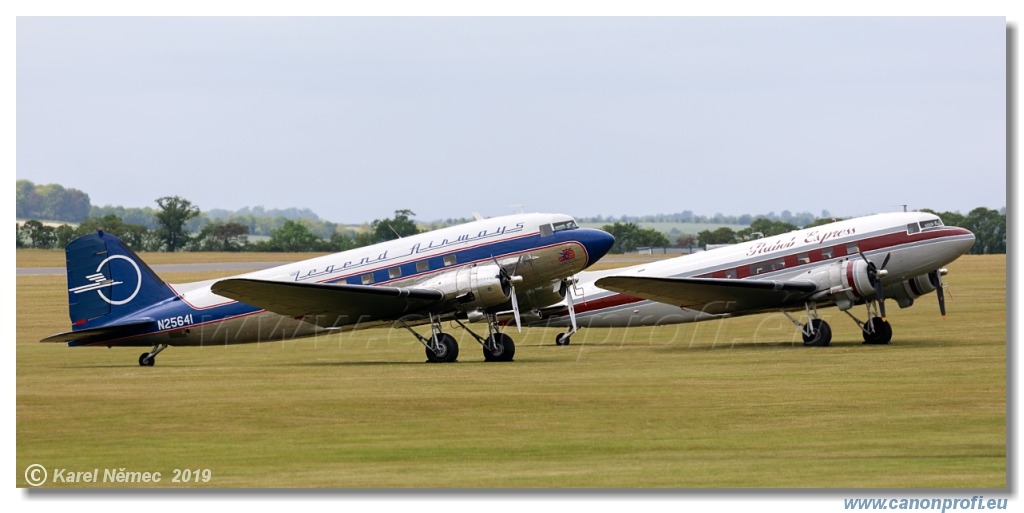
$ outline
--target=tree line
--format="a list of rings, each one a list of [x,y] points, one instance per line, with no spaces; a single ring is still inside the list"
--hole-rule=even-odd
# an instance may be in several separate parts
[[[419,233],[422,231],[412,219],[415,213],[410,210],[397,210],[393,218],[377,219],[370,223],[367,230],[336,230],[327,238],[317,235],[307,219],[285,220],[280,227],[272,230],[266,240],[250,241],[251,228],[243,223],[231,221],[213,221],[196,231],[189,230],[189,222],[202,214],[189,200],[177,196],[159,197],[156,201],[159,208],[153,210],[155,229],[140,223],[128,222],[114,214],[88,218],[76,227],[68,224],[53,225],[33,219],[16,225],[17,248],[61,249],[77,237],[101,230],[115,235],[136,251],[244,251],[283,252],[342,251]]]
[[[323,220],[308,209],[267,210],[262,207],[247,208],[234,212],[215,210],[205,214],[188,200],[177,196],[156,198],[157,208],[91,207],[87,193],[53,184],[36,185],[27,180],[17,180],[17,216],[32,219],[16,225],[17,247],[62,248],[75,238],[101,228],[118,236],[134,249],[144,251],[266,251],[274,252],[343,251],[468,221],[464,219],[451,219],[429,223],[422,228],[412,219],[415,213],[410,210],[396,210],[393,218],[378,219],[354,229]],[[825,210],[819,218],[805,212],[797,214],[786,212],[755,217],[695,216],[689,211],[678,214],[626,217],[601,226],[616,238],[612,253],[632,252],[645,247],[676,247],[701,250],[709,245],[736,243],[836,221]],[[979,207],[966,214],[922,210],[938,215],[946,225],[970,229],[978,238],[970,253],[1006,253],[1006,212]],[[740,230],[724,227],[691,234],[672,234],[674,241],[656,229],[640,227],[637,222],[733,222],[750,225]],[[77,226],[42,222],[38,219],[55,219],[79,222]],[[599,217],[580,219],[585,222],[607,219]]]

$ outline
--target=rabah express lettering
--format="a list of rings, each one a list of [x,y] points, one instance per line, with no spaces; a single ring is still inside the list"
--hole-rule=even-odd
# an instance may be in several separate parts
[[[803,239],[803,244],[823,244],[827,241],[856,234],[856,228],[853,227],[845,229],[823,232],[817,230],[808,232]],[[772,242],[758,242],[747,252],[747,256],[770,253],[781,250],[790,248],[796,245],[798,241],[798,236],[794,236],[788,240],[779,240]]]

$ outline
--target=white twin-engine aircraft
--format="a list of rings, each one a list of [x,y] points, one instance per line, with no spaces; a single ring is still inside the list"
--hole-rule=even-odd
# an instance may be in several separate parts
[[[511,361],[516,350],[512,338],[500,331],[495,312],[512,308],[518,325],[520,307],[535,309],[558,302],[567,289],[566,280],[606,255],[615,239],[603,231],[578,227],[571,216],[556,214],[521,214],[482,220],[224,279],[168,285],[115,236],[101,232],[77,238],[66,248],[71,331],[48,337],[42,342],[67,342],[69,346],[153,346],[139,357],[140,366],[154,366],[155,356],[169,346],[195,346],[283,340],[340,330],[390,325],[405,327],[424,345],[428,362],[454,362],[460,350],[453,336],[442,331],[442,322],[452,320],[468,331],[482,346],[486,361]],[[488,336],[482,337],[469,330],[462,320],[488,322]],[[421,336],[411,326],[430,323],[431,335]]]
[[[829,346],[832,328],[818,316],[817,306],[835,305],[854,320],[861,330],[865,344],[888,344],[893,333],[885,313],[885,298],[894,299],[902,309],[911,306],[917,297],[936,290],[940,311],[945,316],[942,276],[947,272],[944,266],[971,249],[976,237],[966,229],[945,226],[936,215],[915,212],[881,214],[837,222],[685,256],[618,269],[581,272],[562,303],[527,314],[528,325],[572,327],[556,337],[556,344],[567,344],[579,325],[594,327],[620,327],[682,323],[781,310],[798,328],[806,346]],[[854,304],[866,304],[867,321],[858,320],[850,311]],[[805,322],[789,314],[793,311],[806,311]]]

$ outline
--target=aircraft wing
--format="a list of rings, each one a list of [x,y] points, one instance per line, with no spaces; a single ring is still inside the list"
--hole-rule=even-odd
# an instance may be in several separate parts
[[[802,304],[803,299],[817,290],[817,285],[811,282],[799,281],[743,280],[732,279],[610,276],[595,281],[598,287],[632,296],[713,314],[726,314],[777,309]]]
[[[345,284],[298,283],[240,278],[216,281],[211,288],[214,293],[252,305],[278,314],[296,317],[307,317],[307,321],[326,327],[378,320],[397,319],[405,315],[423,313],[442,301],[444,295],[437,290]]]

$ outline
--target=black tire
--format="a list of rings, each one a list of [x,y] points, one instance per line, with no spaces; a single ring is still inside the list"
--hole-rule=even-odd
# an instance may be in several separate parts
[[[139,358],[139,366],[155,366],[155,357],[149,356],[149,353],[142,353]]]
[[[436,352],[430,348],[424,349],[429,363],[451,363],[457,360],[459,352],[459,347],[455,339],[452,335],[445,333],[437,334],[437,340],[440,346]]]
[[[885,345],[890,343],[892,336],[892,328],[889,322],[883,320],[879,317],[874,317],[868,322],[863,331],[864,344],[881,345]]]
[[[803,333],[803,337],[804,345],[810,347],[824,347],[830,345],[832,333],[828,323],[820,319],[813,319],[810,324],[814,334],[810,335]]]
[[[516,349],[513,340],[509,335],[502,333],[494,333],[492,343],[496,346],[493,350],[485,344],[483,350],[485,361],[494,362],[508,362],[513,361]]]
[[[570,337],[565,333],[560,333],[556,336],[555,341],[556,345],[561,346],[570,344]]]

